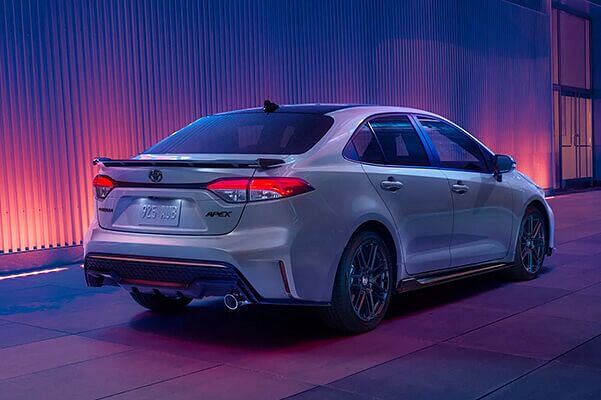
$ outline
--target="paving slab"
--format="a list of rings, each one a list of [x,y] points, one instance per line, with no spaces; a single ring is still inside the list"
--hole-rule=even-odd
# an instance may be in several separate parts
[[[389,362],[332,383],[330,386],[348,391],[384,399],[394,399],[405,398],[414,400],[429,399],[462,400],[478,398],[508,383],[543,363],[538,360],[479,350],[468,349],[447,345],[437,345]]]
[[[0,380],[16,377],[62,366],[105,356],[130,350],[130,347],[102,341],[72,335],[57,338],[39,341],[32,343],[0,349],[0,358],[2,365],[0,369]]]
[[[0,393],[10,394],[10,400],[50,399],[77,400],[95,399],[131,390],[155,383],[200,371],[215,366],[209,363],[161,352],[134,350],[46,370],[10,379],[0,381]]]
[[[401,333],[388,330],[376,330],[363,335],[343,337],[333,339],[313,341],[290,347],[254,353],[248,357],[238,360],[235,364],[243,367],[266,371],[279,375],[317,384],[325,384],[341,378],[432,345],[430,342],[415,338],[403,336]]]
[[[489,395],[484,399],[491,400],[513,400],[517,399],[540,400],[597,400],[601,398],[601,370],[592,368],[571,365],[558,362],[553,362],[541,368],[508,385],[508,386]]]
[[[4,348],[47,339],[66,335],[66,333],[64,332],[16,323],[8,322],[0,324],[0,349]]]
[[[309,384],[249,370],[227,366],[220,366],[209,369],[131,391],[115,396],[110,398],[117,400],[148,400],[155,399],[184,400],[193,399],[232,400],[240,399],[251,400],[277,400],[307,390],[313,387]]]
[[[558,360],[564,363],[592,367],[601,370],[601,336],[598,336],[586,342],[560,357]]]
[[[574,293],[547,303],[536,307],[523,314],[526,315],[539,314],[578,320],[584,321],[601,322],[601,299],[598,297],[584,294]]]
[[[453,339],[449,343],[467,347],[474,348],[527,357],[550,360],[601,334],[601,324],[599,323],[561,318],[533,313],[525,314],[526,313],[513,316]]]

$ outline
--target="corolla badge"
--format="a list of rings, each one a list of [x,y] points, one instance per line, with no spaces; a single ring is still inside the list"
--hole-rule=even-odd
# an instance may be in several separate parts
[[[159,170],[151,170],[148,175],[150,180],[153,182],[157,183],[162,181],[163,177],[163,175],[161,171]]]

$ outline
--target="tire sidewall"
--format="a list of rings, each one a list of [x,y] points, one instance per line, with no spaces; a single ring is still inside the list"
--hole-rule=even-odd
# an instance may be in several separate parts
[[[540,210],[534,207],[528,207],[525,212],[524,216],[520,222],[520,227],[518,235],[516,242],[515,259],[515,263],[518,268],[515,272],[519,273],[521,279],[534,279],[538,274],[542,268],[545,258],[545,251],[543,254],[540,267],[534,272],[530,272],[525,266],[521,259],[520,252],[521,247],[520,245],[521,239],[526,221],[529,216],[533,214],[538,214],[544,222],[544,216]],[[548,234],[547,229],[545,224],[543,224],[544,235],[545,239],[545,247],[548,242]]]
[[[388,309],[396,282],[396,274],[392,265],[392,259],[390,251],[385,241],[377,234],[371,231],[364,231],[357,234],[352,238],[344,252],[339,266],[335,284],[333,300],[333,307],[337,309],[347,320],[350,330],[357,332],[364,332],[375,328],[385,316]],[[351,302],[350,293],[348,289],[349,276],[352,262],[356,251],[365,241],[376,241],[381,248],[388,262],[389,284],[387,299],[380,316],[370,321],[365,321],[357,316]]]

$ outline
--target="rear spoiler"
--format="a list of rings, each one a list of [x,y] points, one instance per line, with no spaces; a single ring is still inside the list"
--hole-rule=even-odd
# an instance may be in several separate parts
[[[140,160],[133,159],[123,160],[115,160],[104,157],[100,157],[93,160],[93,165],[101,165],[105,167],[181,167],[204,168],[257,168],[264,169],[277,166],[285,163],[284,159],[268,158],[259,158],[255,160],[146,160],[148,159]]]

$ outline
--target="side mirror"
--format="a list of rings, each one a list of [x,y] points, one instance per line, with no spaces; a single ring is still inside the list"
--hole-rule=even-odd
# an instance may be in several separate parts
[[[516,162],[511,156],[499,154],[495,154],[493,158],[493,163],[494,175],[498,182],[502,182],[502,174],[507,173],[513,171],[516,167]]]

